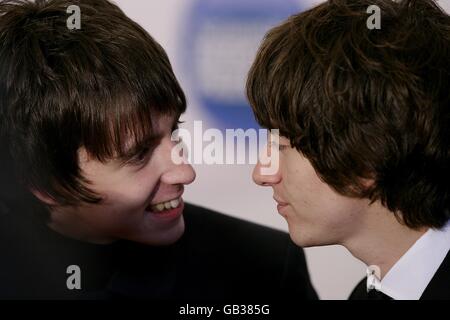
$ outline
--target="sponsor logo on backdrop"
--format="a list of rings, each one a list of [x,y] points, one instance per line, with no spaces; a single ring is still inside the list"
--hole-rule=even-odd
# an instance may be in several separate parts
[[[264,34],[271,28],[293,14],[302,10],[301,1],[297,0],[194,0],[188,10],[186,22],[181,31],[181,46],[183,71],[189,83],[190,94],[194,95],[203,111],[214,120],[216,126],[221,130],[228,128],[258,128],[245,96],[245,87],[246,75],[251,65]]]

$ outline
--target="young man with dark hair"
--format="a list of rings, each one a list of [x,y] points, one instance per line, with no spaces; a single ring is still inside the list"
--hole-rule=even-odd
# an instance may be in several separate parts
[[[307,11],[294,16],[267,33],[248,76],[247,94],[257,119],[263,127],[280,129],[280,143],[268,148],[279,148],[279,170],[274,175],[261,175],[261,163],[255,167],[253,178],[257,184],[272,187],[278,211],[288,222],[291,238],[302,247],[338,244],[345,246],[353,255],[371,267],[367,285],[362,281],[350,297],[356,299],[378,297],[398,299],[450,299],[450,188],[448,180],[450,176],[450,17],[433,0],[330,0]],[[380,9],[381,29],[368,28],[369,8],[375,4]]]
[[[106,0],[67,1],[63,0],[2,0],[0,4],[0,202],[0,298],[25,298],[92,299],[133,298],[190,301],[241,301],[248,298],[269,302],[279,298],[294,296],[298,299],[315,299],[316,295],[309,280],[303,253],[294,246],[286,234],[183,203],[183,187],[195,179],[193,168],[187,164],[176,165],[171,161],[172,133],[186,107],[185,96],[174,75],[166,53],[141,27],[127,17],[117,6]],[[72,4],[80,7],[81,29],[69,29],[67,8]]]

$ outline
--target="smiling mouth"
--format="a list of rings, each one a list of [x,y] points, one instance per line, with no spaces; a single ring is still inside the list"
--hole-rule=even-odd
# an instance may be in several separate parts
[[[179,207],[181,203],[181,197],[178,197],[173,199],[166,201],[150,205],[146,208],[146,211],[148,211],[156,213],[163,213],[164,211],[168,211]]]

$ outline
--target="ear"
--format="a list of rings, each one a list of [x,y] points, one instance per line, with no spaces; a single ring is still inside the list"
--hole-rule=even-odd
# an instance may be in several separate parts
[[[373,178],[360,178],[359,180],[362,184],[364,187],[368,188],[372,187],[375,182],[375,179]]]
[[[56,206],[59,204],[54,199],[47,194],[37,190],[33,189],[31,189],[30,192],[39,200],[45,204],[51,206]]]

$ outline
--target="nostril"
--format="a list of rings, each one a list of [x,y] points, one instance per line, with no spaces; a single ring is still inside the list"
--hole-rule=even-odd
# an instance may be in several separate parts
[[[191,167],[190,169],[190,173],[187,175],[189,175],[187,179],[187,183],[185,184],[189,184],[196,180],[196,174],[195,170]]]
[[[255,184],[256,184],[260,185],[262,182],[260,174],[259,162],[254,168],[252,174],[252,178]]]
[[[260,176],[258,175],[254,175],[253,178],[253,182],[254,180],[255,184],[262,186],[265,186],[266,184],[266,182],[262,180]]]

